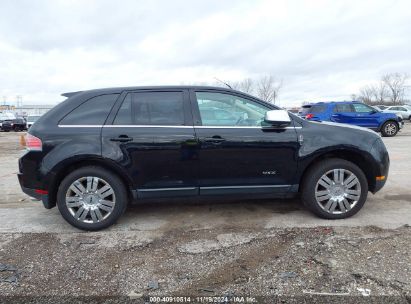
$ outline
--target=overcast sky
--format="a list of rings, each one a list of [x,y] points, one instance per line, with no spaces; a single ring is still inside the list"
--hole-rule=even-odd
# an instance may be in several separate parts
[[[246,77],[256,78],[265,74],[271,74],[283,80],[284,85],[280,97],[280,105],[298,105],[301,101],[346,100],[362,86],[376,81],[386,72],[411,72],[411,1],[360,1],[232,1],[224,0],[106,1],[102,0],[72,1],[37,1],[0,0],[0,92],[1,104],[5,95],[9,103],[15,103],[17,95],[22,95],[24,104],[61,102],[63,92],[117,86],[212,83],[215,77],[229,81],[241,80]]]

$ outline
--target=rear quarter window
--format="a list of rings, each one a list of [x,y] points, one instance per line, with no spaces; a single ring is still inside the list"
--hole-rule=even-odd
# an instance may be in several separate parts
[[[338,113],[345,113],[354,112],[353,106],[350,104],[336,104],[334,107],[333,112]]]
[[[327,107],[327,105],[312,105],[309,111],[309,113],[321,113],[326,111]]]
[[[61,125],[103,125],[113,106],[119,94],[108,94],[94,97],[88,100],[73,110],[63,118],[60,122]]]

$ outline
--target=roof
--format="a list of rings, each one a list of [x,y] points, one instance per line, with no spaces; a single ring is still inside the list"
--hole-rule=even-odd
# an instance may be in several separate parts
[[[329,104],[344,103],[351,103],[349,104],[356,103],[363,103],[360,101],[325,101],[327,102],[322,102],[312,103],[311,105],[325,104]]]
[[[228,88],[224,87],[210,86],[184,85],[176,85],[172,86],[171,85],[167,86],[140,86],[120,87],[104,88],[88,90],[80,91],[69,92],[60,94],[65,97],[70,97],[82,93],[87,93],[91,92],[96,93],[104,93],[106,94],[119,93],[123,91],[144,90],[159,90],[157,89],[165,90],[169,89],[170,90],[182,89],[211,90],[215,90],[231,92],[235,92],[250,96],[254,98],[255,97],[243,92],[238,91]]]

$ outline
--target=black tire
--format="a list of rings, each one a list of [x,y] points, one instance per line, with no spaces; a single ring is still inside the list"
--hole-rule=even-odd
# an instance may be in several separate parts
[[[350,217],[357,213],[363,206],[367,198],[368,190],[368,182],[362,170],[353,163],[342,159],[334,158],[332,159],[328,159],[316,164],[312,167],[309,170],[305,175],[303,182],[301,195],[304,205],[312,212],[318,216],[325,219],[341,219]],[[324,210],[317,201],[315,194],[317,183],[323,175],[333,169],[342,169],[347,170],[354,174],[357,178],[361,187],[361,191],[360,197],[355,205],[349,210],[338,214],[330,213]]]
[[[73,226],[83,230],[94,231],[106,228],[114,224],[124,212],[128,203],[128,197],[126,189],[121,179],[111,172],[100,167],[92,166],[91,166],[78,169],[67,175],[60,184],[57,194],[57,205],[60,212],[64,219]],[[83,222],[76,218],[72,214],[66,204],[66,194],[73,182],[83,177],[87,177],[88,176],[97,177],[109,184],[113,191],[115,199],[115,203],[113,209],[109,215],[101,221],[90,223]]]
[[[399,130],[399,126],[397,122],[393,121],[386,121],[381,128],[381,133],[383,137],[391,137],[395,136],[398,132]],[[396,129],[392,133],[388,131],[389,127],[394,128]]]

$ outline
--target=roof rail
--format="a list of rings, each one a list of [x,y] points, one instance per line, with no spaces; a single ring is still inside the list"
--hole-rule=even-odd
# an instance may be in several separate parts
[[[61,96],[67,97],[68,98],[80,93],[84,91],[77,91],[75,92],[69,92],[61,94]]]

